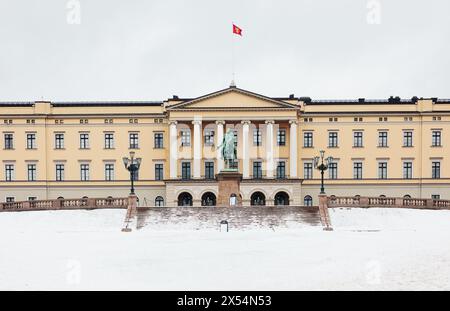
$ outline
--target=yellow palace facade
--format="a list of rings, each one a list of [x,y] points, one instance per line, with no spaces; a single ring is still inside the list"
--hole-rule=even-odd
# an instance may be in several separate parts
[[[64,198],[127,196],[130,190],[130,177],[121,160],[132,151],[143,160],[135,181],[139,204],[149,206],[214,205],[218,192],[215,176],[224,166],[218,149],[225,132],[233,130],[237,139],[238,160],[236,165],[243,177],[240,188],[243,205],[259,204],[272,205],[316,205],[320,187],[320,172],[314,168],[313,158],[322,150],[334,158],[325,174],[325,190],[328,195],[344,195],[412,197],[450,199],[450,145],[446,139],[450,133],[450,100],[426,98],[371,100],[366,99],[346,100],[316,100],[292,95],[284,98],[273,98],[231,86],[229,88],[195,98],[180,98],[176,96],[165,101],[145,102],[0,102],[1,147],[0,152],[0,201],[15,201]]]

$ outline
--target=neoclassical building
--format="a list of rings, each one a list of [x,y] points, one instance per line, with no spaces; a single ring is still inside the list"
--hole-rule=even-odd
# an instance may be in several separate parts
[[[0,102],[0,124],[3,144],[0,154],[0,201],[90,197],[127,196],[130,190],[129,174],[121,160],[132,151],[143,160],[135,182],[140,204],[149,206],[214,205],[218,192],[215,176],[224,166],[218,148],[226,131],[233,131],[237,139],[238,160],[235,164],[243,177],[240,187],[243,205],[259,204],[272,205],[316,205],[320,186],[320,172],[314,168],[313,159],[322,150],[334,159],[325,175],[326,192],[330,195],[408,196],[426,198],[436,197],[450,199],[449,145],[445,140],[450,131],[450,100],[423,98],[402,99],[393,97],[383,100],[316,100],[305,97],[269,97],[232,86],[228,88],[195,98],[183,98],[176,96],[164,101],[138,102]]]

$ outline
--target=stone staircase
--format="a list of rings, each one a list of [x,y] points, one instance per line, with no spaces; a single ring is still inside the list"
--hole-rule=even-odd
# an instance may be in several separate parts
[[[229,231],[255,229],[263,229],[276,230],[282,228],[302,228],[318,226],[322,227],[319,211],[319,207],[287,206],[251,206],[247,207],[137,207],[136,225],[137,229],[154,230],[219,230],[221,221],[227,220]]]

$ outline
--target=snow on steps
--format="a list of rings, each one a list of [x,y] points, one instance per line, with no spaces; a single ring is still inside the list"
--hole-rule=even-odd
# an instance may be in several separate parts
[[[224,220],[228,221],[229,230],[263,229],[292,228],[321,227],[320,217],[318,207],[276,206],[253,206],[249,207],[200,207],[139,207],[137,213],[137,229],[154,230],[219,230],[220,226],[220,222]]]

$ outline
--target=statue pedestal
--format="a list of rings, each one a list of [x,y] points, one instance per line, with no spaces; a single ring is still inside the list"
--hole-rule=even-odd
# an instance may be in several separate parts
[[[236,170],[224,170],[216,175],[218,182],[218,191],[217,206],[222,206],[227,207],[231,206],[230,203],[230,198],[233,194],[236,195],[235,206],[242,206],[242,198],[240,194],[240,182],[242,179],[242,175]]]

